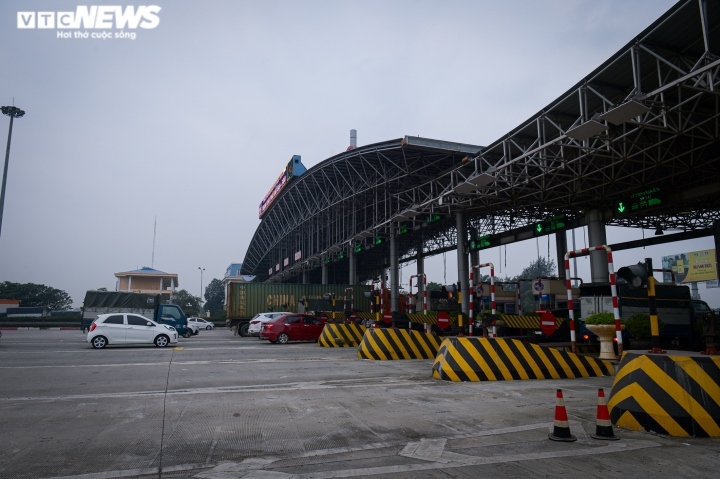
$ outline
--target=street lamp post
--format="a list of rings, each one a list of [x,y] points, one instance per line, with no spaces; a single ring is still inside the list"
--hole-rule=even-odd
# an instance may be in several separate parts
[[[203,280],[202,275],[203,277],[203,271],[206,269],[204,268],[198,267],[198,268],[200,271],[200,281],[201,279],[200,288],[200,306],[202,307],[203,300],[202,299],[202,294]]]
[[[13,123],[14,118],[22,118],[26,112],[14,106],[4,106],[0,108],[3,114],[10,117],[9,131],[8,136],[4,168],[2,183],[2,187],[0,191],[0,231],[1,233],[4,204],[6,185],[8,171],[9,157]]]

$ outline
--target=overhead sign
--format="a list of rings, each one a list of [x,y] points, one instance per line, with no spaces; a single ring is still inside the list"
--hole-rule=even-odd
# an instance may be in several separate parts
[[[441,219],[441,215],[438,213],[433,213],[429,215],[428,216],[426,220],[427,223],[431,223],[439,221]]]
[[[654,187],[642,191],[636,192],[623,199],[616,201],[614,211],[616,216],[620,216],[637,213],[649,209],[656,207],[661,206],[663,201],[663,193],[660,187]]]
[[[663,271],[663,280],[671,283],[673,274],[675,283],[687,283],[717,280],[716,253],[716,249],[711,249],[672,255],[662,257],[662,269],[672,271],[672,275],[669,271]]]
[[[470,251],[475,251],[484,249],[492,247],[497,245],[497,240],[489,235],[484,235],[471,240],[469,246]]]
[[[533,231],[534,235],[537,236],[544,235],[558,231],[564,230],[566,227],[566,219],[564,214],[560,214],[544,220],[535,224]]]
[[[540,318],[540,322],[541,330],[544,335],[549,336],[555,333],[556,329],[556,319],[552,312],[548,311],[544,311]]]

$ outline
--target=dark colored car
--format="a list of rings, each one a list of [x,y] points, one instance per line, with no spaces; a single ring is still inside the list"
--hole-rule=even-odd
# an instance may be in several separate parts
[[[262,328],[260,332],[259,338],[268,340],[272,343],[277,343],[284,344],[290,341],[318,341],[319,338],[325,325],[325,321],[314,316],[302,314],[289,313],[262,324]]]

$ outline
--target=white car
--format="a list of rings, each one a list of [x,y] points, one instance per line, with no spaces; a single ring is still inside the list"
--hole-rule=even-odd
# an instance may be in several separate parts
[[[215,328],[215,324],[211,322],[205,320],[205,319],[197,317],[190,317],[192,318],[188,318],[188,324],[192,324],[197,325],[199,329],[201,329],[210,330]]]
[[[193,322],[192,322],[188,319],[187,324],[188,330],[189,328],[193,336],[199,334],[199,326],[197,323]]]
[[[127,313],[99,314],[91,324],[86,340],[96,349],[103,348],[109,344],[154,344],[159,347],[164,347],[178,342],[178,333],[174,327],[166,324],[162,325],[140,315]]]
[[[254,336],[259,337],[260,332],[263,324],[266,322],[285,314],[292,314],[288,312],[267,312],[265,313],[260,313],[255,316],[250,320],[248,330],[248,336]]]

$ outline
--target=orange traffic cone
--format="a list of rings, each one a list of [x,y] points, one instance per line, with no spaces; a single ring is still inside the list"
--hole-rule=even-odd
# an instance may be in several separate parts
[[[595,439],[606,440],[618,440],[619,438],[614,436],[614,434],[606,401],[605,398],[604,391],[601,387],[598,391],[598,398],[597,415],[596,430],[595,434],[591,434],[591,437]]]
[[[549,439],[556,441],[571,442],[578,440],[575,436],[571,435],[563,397],[561,388],[557,390],[556,401],[555,416],[553,432],[549,434]]]

